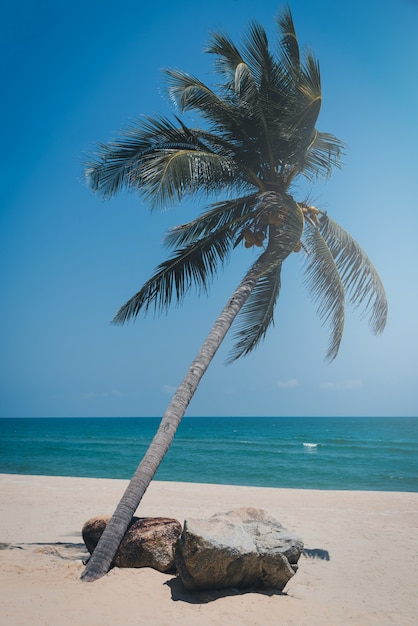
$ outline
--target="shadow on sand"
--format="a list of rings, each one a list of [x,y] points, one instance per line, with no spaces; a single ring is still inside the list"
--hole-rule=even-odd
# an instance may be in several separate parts
[[[302,552],[303,556],[307,557],[307,558],[324,560],[326,561],[330,561],[330,556],[328,551],[327,550],[319,549],[311,549],[305,548]]]
[[[286,596],[287,592],[281,592],[274,589],[259,589],[255,588],[241,589],[230,588],[226,589],[197,591],[190,591],[186,590],[182,583],[180,578],[176,577],[164,583],[171,589],[171,596],[173,601],[182,601],[191,604],[204,604],[212,602],[224,597],[238,596],[250,593],[255,593],[268,596],[276,596],[274,595]],[[305,558],[313,559],[317,559],[325,561],[330,561],[330,556],[328,551],[323,549],[313,549],[305,548],[302,553]]]
[[[249,593],[255,593],[268,596],[273,596],[277,595],[286,596],[286,592],[280,592],[274,589],[259,589],[255,588],[241,589],[230,588],[226,589],[194,591],[189,591],[185,589],[180,579],[176,577],[164,583],[171,589],[171,597],[173,601],[182,601],[191,604],[206,604],[217,600],[220,598],[243,595]]]
[[[81,560],[87,556],[88,556],[88,552],[84,544],[85,543],[77,543],[57,542],[53,543],[47,542],[34,542],[32,543],[22,543],[16,544],[4,543],[0,543],[0,550],[30,550],[42,554],[48,554],[65,559],[72,560]]]

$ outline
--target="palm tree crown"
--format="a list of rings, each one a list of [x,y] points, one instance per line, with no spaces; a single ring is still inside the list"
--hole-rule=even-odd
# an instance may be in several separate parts
[[[362,305],[374,333],[382,332],[386,322],[387,304],[382,283],[371,262],[354,240],[325,214],[304,202],[296,202],[288,191],[295,179],[302,175],[312,181],[321,176],[329,176],[334,166],[339,166],[343,144],[332,135],[318,131],[316,125],[321,106],[321,86],[318,62],[309,51],[302,58],[290,10],[284,9],[276,19],[281,41],[278,55],[272,55],[265,30],[258,24],[252,23],[240,49],[226,34],[214,34],[206,51],[215,56],[215,70],[224,80],[215,91],[190,74],[172,69],[165,72],[170,96],[181,112],[197,111],[204,122],[200,128],[187,126],[180,118],[149,117],[128,127],[119,140],[99,147],[98,155],[87,167],[86,174],[92,188],[107,198],[124,188],[136,189],[154,206],[178,202],[188,195],[224,193],[227,199],[213,203],[195,220],[174,228],[167,234],[165,242],[175,253],[157,268],[155,274],[116,314],[114,322],[122,323],[153,307],[158,310],[167,308],[173,299],[181,300],[193,284],[205,290],[220,265],[227,260],[232,249],[242,241],[246,247],[259,246],[269,251],[269,261],[248,301],[240,313],[236,344],[231,355],[232,360],[250,352],[264,336],[273,319],[274,306],[279,294],[281,264],[290,252],[303,247],[307,254],[306,277],[314,299],[318,300],[318,313],[330,326],[330,339],[327,356],[331,360],[336,357],[342,337],[346,295],[354,306]]]

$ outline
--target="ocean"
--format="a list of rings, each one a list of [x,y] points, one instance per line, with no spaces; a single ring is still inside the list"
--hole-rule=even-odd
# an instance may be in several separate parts
[[[184,417],[173,443],[156,475],[156,480],[289,488],[394,491],[418,492],[418,417]],[[158,427],[158,418],[2,418],[0,422],[0,473],[130,479]]]

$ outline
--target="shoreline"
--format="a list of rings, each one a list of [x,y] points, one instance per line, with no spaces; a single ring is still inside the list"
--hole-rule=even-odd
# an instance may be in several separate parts
[[[303,539],[306,551],[299,561],[299,570],[286,586],[284,595],[255,592],[210,592],[195,594],[183,593],[174,577],[148,569],[114,569],[105,577],[94,583],[83,583],[78,579],[84,569],[81,560],[87,555],[80,536],[83,523],[95,515],[112,514],[129,480],[8,474],[0,474],[0,542],[3,548],[0,552],[0,597],[4,613],[13,626],[34,624],[87,626],[96,622],[104,625],[124,622],[187,626],[237,623],[249,625],[286,623],[301,625],[341,625],[349,623],[384,625],[417,623],[418,601],[416,594],[418,539],[415,526],[418,516],[418,492],[402,492],[314,490],[152,481],[138,509],[138,516],[173,516],[183,524],[185,518],[204,517],[242,506],[264,508],[288,529]]]
[[[321,487],[321,488],[286,486],[252,485],[241,483],[216,483],[204,481],[191,481],[167,480],[162,478],[160,479],[153,479],[153,482],[167,484],[212,486],[217,487],[224,488],[269,489],[273,489],[277,491],[285,491],[331,493],[380,493],[395,494],[399,493],[410,494],[418,494],[418,489],[409,490],[399,489],[378,489],[372,488],[368,489],[362,488],[358,489],[348,488],[341,488],[341,489]],[[0,469],[0,479],[3,477],[29,477],[34,479],[39,478],[57,478],[77,480],[82,480],[113,481],[118,481],[127,485],[131,478],[117,478],[90,476],[59,474],[29,474],[17,472],[2,472]]]

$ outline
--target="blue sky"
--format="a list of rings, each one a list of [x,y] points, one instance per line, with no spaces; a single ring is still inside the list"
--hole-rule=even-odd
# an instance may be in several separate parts
[[[126,193],[104,203],[84,185],[82,164],[97,142],[110,141],[127,122],[142,114],[171,114],[164,92],[161,69],[176,66],[212,83],[210,56],[202,53],[211,31],[225,30],[238,39],[252,18],[263,23],[273,41],[278,2],[235,0],[146,4],[129,0],[122,3],[89,0],[21,2],[3,1],[1,25],[3,94],[1,101],[2,148],[0,228],[1,288],[0,416],[161,416],[209,329],[252,260],[240,251],[213,286],[209,298],[191,294],[180,308],[173,307],[167,316],[138,318],[136,322],[120,328],[108,324],[115,312],[143,283],[168,253],[160,244],[166,230],[204,209],[191,203],[151,214],[140,198]],[[418,143],[418,5],[416,0],[377,0],[359,1],[295,0],[290,3],[300,43],[312,47],[321,63],[324,103],[317,127],[341,138],[348,146],[342,170],[313,189],[300,184],[300,200],[307,194],[356,238],[376,265],[386,288],[390,308],[388,324],[383,336],[374,337],[355,311],[348,309],[345,334],[338,358],[331,365],[324,362],[328,339],[303,286],[300,254],[288,261],[273,328],[255,353],[231,365],[224,365],[232,342],[227,338],[207,372],[189,408],[188,415],[418,415],[417,321]]]

